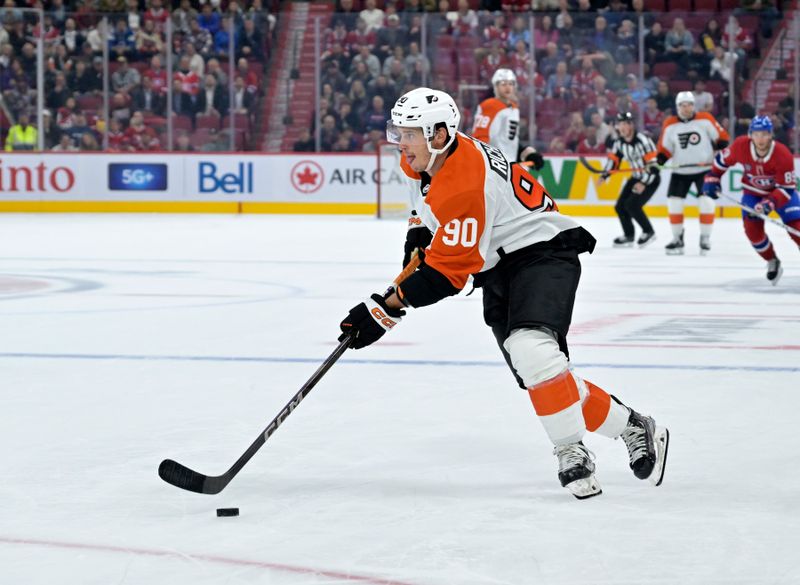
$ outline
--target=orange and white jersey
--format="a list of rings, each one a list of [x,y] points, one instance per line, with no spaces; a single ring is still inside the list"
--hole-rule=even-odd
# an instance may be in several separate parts
[[[713,162],[717,142],[721,140],[728,142],[730,138],[726,130],[719,125],[712,115],[706,112],[698,112],[688,120],[682,120],[677,116],[671,116],[666,119],[663,124],[658,146],[658,150],[672,159],[672,164],[679,166],[697,163],[706,166],[693,166],[672,170],[678,174],[695,174],[708,170],[708,166]]]
[[[559,213],[555,201],[523,166],[511,163],[499,150],[459,132],[443,166],[433,177],[415,172],[402,157],[401,167],[413,184],[412,199],[419,218],[433,232],[433,238],[425,253],[425,264],[445,276],[456,289],[461,290],[466,284],[469,276],[491,269],[499,262],[501,254],[510,253],[536,243],[550,241],[560,233],[580,226],[575,220]]]
[[[479,104],[475,116],[472,136],[501,150],[508,160],[513,162],[517,161],[519,150],[519,134],[520,112],[515,102],[509,105],[496,98],[489,98]]]

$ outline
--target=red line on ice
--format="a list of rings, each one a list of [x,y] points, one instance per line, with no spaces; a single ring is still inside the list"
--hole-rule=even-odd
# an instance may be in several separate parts
[[[102,552],[119,553],[157,557],[171,557],[177,559],[189,559],[214,563],[245,567],[255,567],[297,574],[320,576],[353,582],[365,583],[373,585],[414,585],[407,582],[376,577],[363,576],[349,573],[253,560],[239,559],[208,554],[189,554],[176,551],[127,547],[118,546],[17,538],[9,538],[0,536],[0,543],[25,545],[61,549],[89,550]]]

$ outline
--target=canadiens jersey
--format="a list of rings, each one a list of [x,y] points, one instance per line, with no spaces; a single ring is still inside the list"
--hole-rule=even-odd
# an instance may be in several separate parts
[[[548,242],[563,232],[581,227],[575,220],[559,213],[555,202],[542,186],[522,166],[513,164],[497,149],[459,132],[444,165],[434,176],[416,173],[402,158],[401,167],[412,184],[412,199],[419,218],[434,235],[425,253],[425,264],[447,279],[454,292],[464,288],[469,276],[489,270],[499,262],[501,256],[540,242]],[[427,277],[419,270],[402,284],[398,292],[410,306],[422,306],[436,300],[422,303],[411,292],[420,286],[419,280]]]
[[[749,137],[741,136],[734,141],[731,145],[718,153],[715,158],[712,168],[713,173],[720,176],[730,167],[738,163],[744,167],[744,172],[742,178],[742,184],[744,191],[763,197],[769,195],[776,189],[784,190],[787,194],[793,192],[795,188],[794,160],[792,154],[786,146],[774,140],[768,152],[763,158],[759,158]]]
[[[712,163],[716,144],[721,141],[729,142],[730,138],[728,134],[718,123],[710,113],[700,112],[685,121],[676,116],[670,116],[663,123],[657,150],[673,160],[674,165],[690,165],[694,163],[699,163],[705,166],[692,166],[684,168],[674,169],[672,173],[685,175],[703,172]]]
[[[515,102],[509,105],[496,98],[489,98],[480,103],[476,111],[472,135],[476,138],[499,149],[509,161],[517,161],[519,152],[519,134],[520,112]]]

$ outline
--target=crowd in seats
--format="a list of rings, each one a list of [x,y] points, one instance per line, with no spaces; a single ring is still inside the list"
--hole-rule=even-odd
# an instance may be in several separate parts
[[[230,150],[231,142],[237,150],[247,148],[263,92],[264,70],[276,21],[263,0],[175,0],[171,6],[167,0],[52,0],[46,3],[42,32],[36,14],[16,9],[34,2],[7,0],[0,12],[0,89],[4,98],[0,126],[4,138],[10,126],[21,118],[35,125],[37,118],[37,63],[34,39],[41,33],[44,39],[44,136],[46,148],[56,151],[86,151],[102,149],[105,139],[110,151],[135,152],[160,151],[169,149],[167,130],[171,117],[175,139],[172,146],[184,150]],[[108,88],[109,120],[104,119],[104,89]],[[107,47],[103,47],[103,22],[108,22]],[[30,146],[6,144],[6,150],[22,149]],[[231,46],[235,63],[232,71],[228,65]],[[172,79],[168,77],[169,58],[172,68]],[[170,25],[172,45],[168,46]]]
[[[733,80],[739,92],[749,74],[750,61],[757,58],[776,25],[778,10],[762,0],[642,0],[339,0],[323,39],[321,131],[323,151],[371,151],[380,141],[391,106],[399,95],[425,82],[459,97],[462,114],[462,129],[470,130],[475,106],[488,95],[491,76],[500,67],[513,69],[519,82],[522,116],[529,117],[529,101],[533,92],[537,146],[547,152],[603,153],[617,112],[630,111],[643,121],[643,130],[657,139],[663,120],[674,111],[675,94],[686,89],[695,92],[698,110],[711,112],[726,125],[729,81]],[[315,144],[310,131],[295,144],[295,150],[313,150]],[[735,94],[744,118],[752,107]],[[419,52],[424,31],[429,45],[428,57]],[[644,27],[644,55],[639,55],[640,26]],[[792,124],[793,112],[787,112],[783,125]],[[530,16],[534,16],[535,30],[531,36]]]

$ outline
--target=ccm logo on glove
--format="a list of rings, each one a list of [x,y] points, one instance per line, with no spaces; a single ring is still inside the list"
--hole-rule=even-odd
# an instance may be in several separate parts
[[[371,312],[376,319],[385,327],[389,329],[393,328],[398,322],[391,320],[378,306],[371,308]]]

